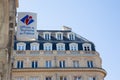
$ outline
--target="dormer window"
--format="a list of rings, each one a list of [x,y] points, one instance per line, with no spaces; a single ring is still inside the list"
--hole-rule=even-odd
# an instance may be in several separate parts
[[[37,50],[38,52],[39,48],[39,43],[32,43],[30,44],[31,48],[30,49],[34,51]]]
[[[71,40],[75,40],[75,34],[73,33],[68,33],[68,39]]]
[[[44,39],[46,40],[50,40],[51,38],[51,33],[49,32],[44,32]]]
[[[63,43],[58,43],[57,46],[57,50],[60,51],[64,51],[65,49],[65,44]]]
[[[91,44],[87,43],[84,43],[83,46],[83,50],[86,51],[91,51]]]
[[[17,50],[22,50],[20,51],[25,50],[26,50],[26,44],[22,42],[18,43],[17,44]]]
[[[56,39],[59,40],[63,40],[63,33],[59,32],[57,33],[56,34]]]
[[[78,49],[78,44],[76,43],[70,43],[69,46],[70,50],[73,51],[77,51]]]
[[[49,51],[53,50],[52,49],[52,43],[44,43],[44,50]]]

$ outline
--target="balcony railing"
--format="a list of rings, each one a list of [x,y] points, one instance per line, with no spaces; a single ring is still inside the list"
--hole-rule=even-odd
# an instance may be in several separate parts
[[[83,56],[87,55],[85,56],[91,55],[91,56],[95,55],[99,55],[100,54],[95,51],[88,51],[90,52],[86,51],[88,52],[84,51],[55,51],[57,50],[51,51],[46,51],[42,50],[38,51],[33,51],[27,50],[25,51],[15,51],[14,55],[15,54],[17,56],[24,56],[22,55],[26,56],[24,55],[29,56],[34,56],[47,55],[45,56],[50,55],[74,55],[72,56],[77,55],[85,55]]]
[[[16,54],[19,56],[25,56],[26,55],[26,51],[16,51]]]

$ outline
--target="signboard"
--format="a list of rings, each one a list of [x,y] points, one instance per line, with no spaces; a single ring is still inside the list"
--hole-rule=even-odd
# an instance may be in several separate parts
[[[37,28],[37,14],[36,13],[26,12],[19,12],[18,15],[18,20],[17,33],[17,40],[27,41],[25,40],[29,41],[30,40],[35,40],[37,37],[36,38],[37,34],[36,30]]]

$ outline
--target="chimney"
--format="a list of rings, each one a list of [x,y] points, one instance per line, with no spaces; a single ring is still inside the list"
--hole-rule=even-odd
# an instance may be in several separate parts
[[[63,25],[62,30],[69,31],[73,30],[72,29],[72,28],[65,26],[64,27]]]

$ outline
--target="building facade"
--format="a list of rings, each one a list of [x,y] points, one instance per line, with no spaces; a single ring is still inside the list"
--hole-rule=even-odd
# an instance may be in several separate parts
[[[14,43],[14,50],[13,54],[14,60],[12,64],[13,67],[12,72],[12,80],[104,80],[105,76],[106,76],[106,72],[102,67],[102,61],[98,52],[96,51],[94,43],[86,39],[74,32],[72,32],[72,29],[64,26],[62,30],[37,30],[36,39],[32,41],[30,40],[21,40],[25,38],[23,37],[22,36],[20,40],[18,40],[15,34]]]
[[[13,49],[14,32],[14,30],[16,22],[16,7],[18,6],[17,2],[18,4],[18,0],[0,0],[0,80],[11,80],[11,56]]]

